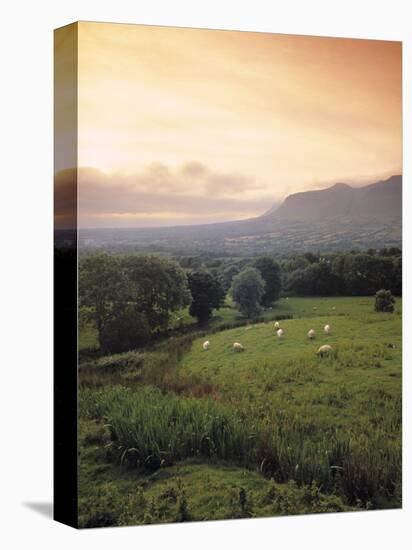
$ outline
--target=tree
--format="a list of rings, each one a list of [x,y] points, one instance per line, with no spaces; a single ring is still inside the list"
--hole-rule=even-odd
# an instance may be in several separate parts
[[[152,333],[167,329],[171,312],[175,311],[190,304],[191,298],[185,273],[176,263],[153,256],[126,256],[122,258],[99,253],[81,260],[79,278],[79,294],[83,317],[94,321],[97,328],[100,347],[107,351],[131,349],[148,342],[148,332]]]
[[[239,310],[248,317],[255,315],[259,312],[261,303],[265,290],[265,283],[259,271],[255,268],[250,267],[245,269],[236,276],[234,277],[231,289],[232,296]]]
[[[167,329],[171,312],[181,309],[190,304],[191,298],[186,275],[179,265],[172,261],[154,256],[128,256],[123,258],[121,264],[127,278],[129,300],[140,313],[144,313],[153,332],[158,332]]]
[[[394,312],[394,307],[395,299],[392,295],[390,290],[381,289],[376,293],[375,298],[375,311],[382,312]]]
[[[224,303],[225,293],[221,284],[217,277],[209,272],[203,270],[190,273],[188,279],[189,288],[192,296],[192,302],[189,309],[190,315],[198,319],[199,324],[205,323],[210,319],[213,309],[219,309]]]
[[[149,324],[144,314],[139,312],[131,305],[127,305],[113,311],[111,316],[104,325],[101,335],[101,344],[102,350],[106,353],[119,353],[127,351],[143,346],[149,342],[151,333]]]
[[[350,295],[372,295],[382,288],[390,288],[394,266],[391,258],[379,256],[372,256],[361,253],[356,254],[344,254],[335,259],[334,266],[334,272],[342,278],[345,284],[346,292]]]
[[[236,263],[237,264],[232,264],[225,268],[221,274],[220,279],[221,279],[221,283],[225,292],[228,292],[231,286],[233,278],[241,271],[241,267]]]
[[[99,343],[102,348],[102,333],[105,325],[112,315],[113,308],[120,308],[122,304],[126,303],[127,285],[119,262],[117,258],[104,253],[97,253],[82,259],[80,263],[79,276],[79,303],[83,310],[84,317],[95,322],[98,333]]]
[[[309,264],[308,260],[302,255],[295,255],[283,262],[282,267],[283,271],[288,272],[292,272],[298,269],[302,269],[306,268]]]
[[[338,295],[343,292],[343,282],[332,270],[330,263],[326,261],[311,264],[304,269],[299,269],[291,273],[287,280],[286,287],[289,292],[298,295],[323,296]]]
[[[268,306],[278,299],[281,291],[281,273],[279,264],[270,257],[261,257],[254,262],[254,266],[259,270],[262,277],[265,282],[265,291],[262,300],[262,305]]]

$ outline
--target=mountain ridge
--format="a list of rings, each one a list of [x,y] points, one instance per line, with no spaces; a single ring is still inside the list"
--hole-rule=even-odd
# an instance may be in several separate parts
[[[376,219],[379,215],[387,219],[395,219],[401,214],[401,207],[402,175],[394,175],[386,179],[361,187],[353,187],[348,184],[339,182],[325,189],[305,191],[292,194],[285,199],[277,209],[268,211],[264,216],[270,215],[279,219],[322,220],[339,217],[354,217],[358,220]]]

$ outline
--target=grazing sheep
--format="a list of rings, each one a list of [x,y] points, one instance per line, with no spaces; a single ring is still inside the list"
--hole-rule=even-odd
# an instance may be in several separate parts
[[[331,333],[331,328],[329,324],[326,324],[324,327],[324,332],[327,336],[328,335]]]
[[[327,345],[322,345],[318,350],[317,354],[321,357],[328,354],[333,351],[332,347],[331,346],[326,344]]]
[[[282,338],[284,335],[284,330],[280,328],[277,330],[277,334],[278,338]]]
[[[233,349],[235,352],[239,352],[244,351],[244,349],[243,345],[237,342],[236,341],[233,345]]]
[[[209,349],[210,343],[208,340],[204,342],[202,346],[204,351],[207,351]]]
[[[315,331],[312,329],[310,329],[307,334],[307,337],[310,339],[314,339],[315,337]]]
[[[276,330],[280,328],[280,324],[277,320],[274,324],[274,327]]]

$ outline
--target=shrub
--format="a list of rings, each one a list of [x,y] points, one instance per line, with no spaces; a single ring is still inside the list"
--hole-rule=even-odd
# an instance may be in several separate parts
[[[394,307],[395,299],[392,295],[391,291],[382,289],[376,293],[375,298],[375,311],[382,312],[394,312]]]
[[[105,353],[119,353],[138,348],[147,344],[150,339],[150,329],[149,324],[146,318],[143,314],[138,312],[132,307],[131,306],[114,313],[112,317],[106,322],[101,332],[100,340],[102,348]]]
[[[146,354],[134,351],[119,354],[115,354],[103,357],[81,364],[79,370],[79,381],[81,386],[98,387],[104,386],[110,384],[115,384],[124,383],[126,377],[130,383],[130,377],[140,379]]]
[[[118,526],[118,514],[116,511],[118,508],[119,493],[116,487],[113,483],[106,483],[100,487],[92,499],[88,499],[83,506],[83,511],[84,519],[80,517],[80,526],[88,528]]]
[[[92,365],[101,371],[110,371],[125,370],[133,368],[141,368],[145,357],[144,353],[133,351],[127,351],[129,352],[114,354],[102,357],[98,359],[92,363],[88,363],[87,365]]]

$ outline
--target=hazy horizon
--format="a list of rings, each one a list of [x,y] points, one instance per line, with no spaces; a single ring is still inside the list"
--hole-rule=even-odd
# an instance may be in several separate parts
[[[289,195],[287,195],[279,200],[263,206],[263,210],[253,215],[241,217],[242,210],[234,212],[232,219],[226,220],[212,219],[209,221],[200,222],[197,216],[192,220],[186,214],[183,221],[176,219],[176,223],[172,223],[166,219],[163,223],[156,222],[156,216],[153,221],[150,218],[150,209],[153,208],[153,203],[146,201],[144,207],[149,212],[146,216],[146,224],[138,225],[129,225],[127,218],[124,225],[117,224],[113,226],[103,225],[85,225],[84,222],[79,224],[79,229],[128,229],[163,228],[180,226],[204,225],[236,221],[240,221],[261,216],[272,210],[276,210],[284,201]],[[86,207],[89,211],[93,209],[93,202],[98,209],[105,206],[104,188],[107,192],[108,186],[107,182],[103,185],[97,182],[95,188],[93,185],[84,185],[84,191],[86,190],[86,194],[83,198]],[[308,191],[317,191],[330,188],[337,184],[347,184],[354,188],[358,188],[365,187],[373,183],[386,180],[393,176],[402,176],[402,172],[398,174],[387,174],[380,177],[376,177],[369,181],[370,179],[360,178],[356,181],[349,182],[342,180],[334,182],[330,182],[321,187],[317,186],[312,189],[305,189],[304,191],[296,190],[293,194]],[[61,196],[62,200],[57,202],[57,210],[63,211],[65,203],[67,185],[72,186],[74,179],[69,176],[76,169],[67,169],[56,174],[56,197]],[[99,172],[94,169],[87,169],[86,174],[90,171],[94,176],[98,175],[103,178],[108,175]],[[80,181],[80,175],[84,169],[79,168],[78,172]],[[100,219],[104,222],[104,214]],[[110,199],[111,195],[109,190],[108,196]],[[178,203],[182,199],[176,198]],[[83,185],[87,180],[83,179]],[[115,187],[118,188],[119,184],[118,182]],[[123,201],[124,194],[121,195]],[[206,203],[205,208],[209,206]]]

